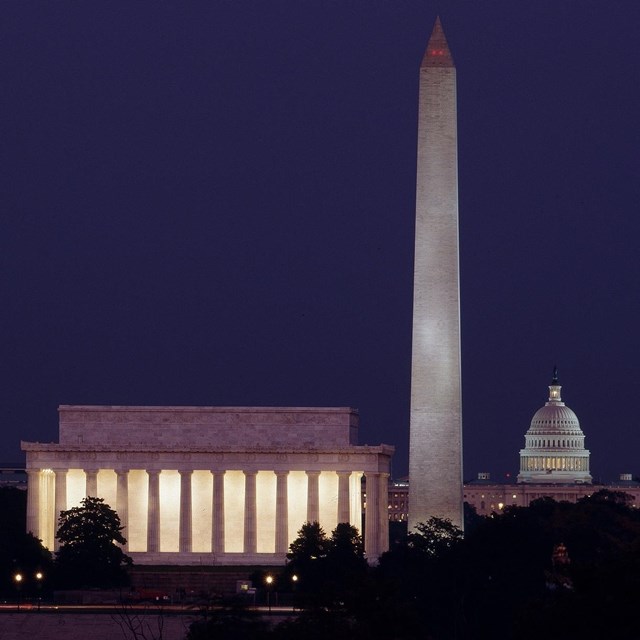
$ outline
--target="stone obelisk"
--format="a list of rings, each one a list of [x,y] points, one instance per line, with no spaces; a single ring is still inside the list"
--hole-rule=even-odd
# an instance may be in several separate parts
[[[420,68],[414,282],[409,479],[409,530],[433,516],[447,518],[460,527],[463,523],[460,326],[459,297],[457,158],[456,91],[456,71],[441,24],[437,18]]]

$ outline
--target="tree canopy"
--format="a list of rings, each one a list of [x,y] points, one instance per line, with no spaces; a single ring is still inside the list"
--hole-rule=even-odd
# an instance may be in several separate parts
[[[478,517],[465,535],[448,521],[433,517],[401,539],[396,535],[390,551],[382,555],[377,566],[369,567],[364,560],[358,531],[343,522],[328,537],[318,523],[305,523],[291,547],[286,572],[296,572],[304,612],[296,618],[262,631],[257,637],[272,640],[331,638],[335,640],[470,640],[489,637],[498,640],[538,640],[542,637],[569,640],[624,640],[637,637],[636,605],[640,587],[640,510],[632,508],[625,495],[601,490],[575,504],[544,499],[536,500],[528,507],[510,507],[491,517]]]
[[[0,487],[0,512],[2,516],[0,520],[0,592],[7,596],[13,596],[15,587],[14,582],[15,573],[21,573],[24,577],[23,592],[27,593],[38,588],[34,579],[36,572],[41,572],[47,577],[46,584],[48,585],[52,561],[50,552],[42,546],[41,541],[31,534],[25,532],[27,492],[14,487]]]
[[[407,542],[410,547],[429,557],[434,558],[440,557],[452,549],[463,540],[463,531],[446,518],[431,517],[427,522],[420,522],[416,524],[415,531],[409,532]]]
[[[442,522],[429,521],[407,536],[407,542],[396,545],[382,557],[376,572],[376,588],[379,606],[372,610],[374,617],[372,633],[383,630],[397,638],[471,639],[483,637],[525,640],[544,637],[621,639],[635,636],[632,612],[640,586],[640,512],[628,505],[625,495],[600,491],[576,504],[543,498],[526,507],[507,507],[503,513],[480,519],[463,539],[456,535],[448,540],[441,537],[448,527]],[[429,534],[421,542],[415,534]]]
[[[367,571],[367,564],[364,556],[362,539],[357,529],[348,523],[339,523],[329,538],[318,522],[306,522],[300,530],[297,537],[291,544],[287,557],[289,561],[285,573],[287,577],[296,576],[299,599],[299,604],[309,607],[345,607],[345,602],[355,595]]]
[[[61,512],[58,524],[57,538],[61,544],[60,549],[56,555],[57,580],[66,586],[85,586],[106,587],[127,584],[126,566],[131,565],[131,560],[123,551],[120,545],[126,544],[126,540],[122,534],[123,529],[118,514],[99,497],[87,497],[81,501],[80,506]]]

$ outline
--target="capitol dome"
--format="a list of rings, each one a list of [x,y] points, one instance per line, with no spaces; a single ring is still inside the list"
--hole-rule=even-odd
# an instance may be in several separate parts
[[[555,368],[552,383],[549,387],[549,398],[545,405],[534,414],[530,427],[525,436],[525,448],[520,451],[520,472],[517,479],[518,483],[591,483],[592,478],[589,472],[589,451],[584,448],[584,436],[576,414],[562,402],[556,369]]]

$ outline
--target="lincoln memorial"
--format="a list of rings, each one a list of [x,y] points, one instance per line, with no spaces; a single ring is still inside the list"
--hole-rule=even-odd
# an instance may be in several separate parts
[[[27,528],[50,549],[56,549],[55,530],[59,512],[78,505],[85,496],[97,496],[116,509],[124,526],[127,552],[137,564],[169,565],[211,564],[228,565],[283,563],[290,543],[305,521],[318,521],[329,534],[339,522],[348,522],[361,529],[363,505],[365,514],[365,550],[370,563],[388,548],[387,486],[393,446],[358,446],[358,412],[348,408],[64,406],[59,407],[59,443],[23,442],[28,476]],[[362,505],[361,482],[365,476],[366,504]]]

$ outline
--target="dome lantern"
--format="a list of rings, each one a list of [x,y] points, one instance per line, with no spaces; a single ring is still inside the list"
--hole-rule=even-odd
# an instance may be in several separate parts
[[[553,374],[553,378],[550,386],[549,387],[549,402],[556,402],[561,403],[561,394],[560,396],[561,387],[558,383],[558,373],[557,368],[558,367],[554,366]]]

